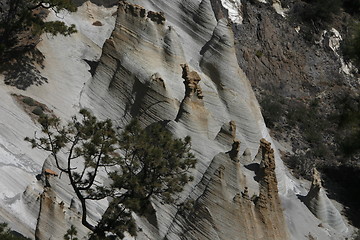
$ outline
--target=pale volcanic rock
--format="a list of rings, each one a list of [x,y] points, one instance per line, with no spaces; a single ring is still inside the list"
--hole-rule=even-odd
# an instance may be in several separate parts
[[[25,94],[42,102],[63,119],[67,119],[82,107],[88,108],[100,119],[111,118],[120,129],[134,117],[138,118],[143,126],[159,121],[177,137],[192,136],[192,150],[198,159],[197,167],[191,171],[194,181],[184,186],[184,191],[177,196],[178,204],[188,200],[195,200],[192,211],[180,209],[175,205],[166,205],[154,197],[152,204],[157,213],[149,219],[133,214],[139,228],[137,239],[209,239],[230,240],[307,239],[309,232],[319,240],[340,239],[344,237],[331,227],[319,228],[320,222],[295,195],[304,190],[289,174],[272,143],[250,83],[237,62],[234,45],[234,36],[225,11],[219,0],[132,0],[127,3],[121,0],[118,9],[106,9],[87,2],[75,13],[62,14],[66,23],[76,23],[79,32],[67,38],[60,36],[45,39],[38,46],[46,57],[43,75],[49,78],[49,83],[38,87],[30,87]],[[57,172],[53,161],[47,154],[30,148],[22,139],[26,136],[32,136],[39,128],[10,95],[14,90],[1,84],[0,98],[4,105],[0,109],[0,190],[1,220],[9,222],[21,232],[33,237],[36,228],[39,239],[61,239],[72,223],[77,227],[80,237],[85,236],[88,230],[81,226],[79,215],[81,208],[70,186],[66,175],[61,176],[50,175],[47,183],[44,179],[37,181],[35,176],[47,169]],[[109,203],[105,200],[89,204],[89,220],[95,224]],[[99,63],[92,77],[85,59]],[[105,174],[99,175],[99,182],[106,182]],[[263,38],[272,37],[265,27]],[[93,26],[94,21],[101,21],[102,26]],[[52,15],[50,19],[58,19]]]
[[[333,228],[341,232],[346,232],[347,228],[341,215],[327,196],[325,189],[323,188],[320,173],[314,167],[313,172],[313,178],[312,182],[311,187],[308,193],[305,197],[301,197],[302,200],[312,213],[318,218],[325,223],[329,224]]]
[[[56,166],[54,158],[50,155],[44,162],[41,173],[38,177],[38,185],[41,187],[36,190],[41,191],[37,196],[36,201],[39,207],[35,232],[35,238],[40,240],[44,239],[62,239],[67,230],[73,225],[76,227],[78,233],[77,237],[81,239],[89,234],[89,230],[81,224],[81,209],[79,200],[75,197],[74,199],[75,194],[70,185],[70,181],[65,173],[60,173]],[[93,224],[101,217],[101,215],[105,210],[104,203],[100,202],[94,205],[94,202],[88,201],[88,221]],[[60,159],[60,167],[64,162]]]
[[[285,225],[285,221],[281,204],[278,192],[278,185],[276,176],[275,171],[275,162],[274,151],[270,143],[264,139],[260,139],[260,144],[259,153],[261,153],[261,159],[259,173],[258,173],[260,188],[259,198],[256,203],[256,206],[261,214],[261,218],[267,230],[265,231],[268,239],[288,239],[287,226]]]
[[[138,239],[178,239],[182,236],[187,239],[300,239],[308,233],[289,233],[284,216],[292,222],[302,222],[312,213],[308,212],[300,216],[289,214],[283,211],[280,199],[280,194],[284,199],[296,189],[296,183],[290,179],[276,149],[270,147],[271,139],[262,118],[259,106],[249,82],[242,69],[238,66],[234,45],[234,36],[228,21],[221,12],[214,13],[214,1],[207,0],[189,1],[178,0],[170,1],[151,0],[147,1],[134,0],[120,4],[115,28],[110,38],[105,42],[99,64],[94,76],[86,85],[81,96],[81,105],[89,107],[96,115],[112,119],[121,127],[134,117],[138,118],[144,126],[160,121],[178,137],[191,136],[193,150],[199,160],[196,169],[192,171],[195,181],[185,186],[185,190],[179,197],[179,201],[183,201],[187,198],[202,202],[199,206],[200,212],[191,215],[199,224],[185,220],[190,216],[183,216],[174,205],[164,205],[154,199],[153,206],[156,211],[156,221],[149,222],[146,218],[135,216],[137,222],[142,231],[138,233]],[[149,18],[147,13],[152,12],[164,13],[164,19],[160,21]],[[259,141],[262,137],[270,140],[260,143],[260,149],[265,149],[258,157]],[[242,220],[241,214],[248,216],[247,221]],[[326,240],[325,233],[316,233]],[[252,196],[259,196],[256,204]],[[298,200],[294,200],[299,205],[303,204]]]
[[[262,159],[260,173],[260,196],[253,195],[249,195],[246,177],[243,175],[244,167],[239,161],[233,161],[228,153],[219,153],[212,161],[198,187],[201,192],[195,199],[195,204],[192,210],[185,214],[181,213],[177,215],[176,220],[170,229],[176,233],[169,233],[169,239],[183,239],[175,236],[182,236],[186,239],[262,239],[270,240],[288,239],[287,231],[277,189],[277,184],[274,169],[275,169],[273,153],[269,143],[262,139],[259,151]]]

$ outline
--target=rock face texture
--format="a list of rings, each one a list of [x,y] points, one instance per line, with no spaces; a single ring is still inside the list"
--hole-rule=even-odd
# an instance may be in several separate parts
[[[94,76],[86,85],[81,94],[81,106],[87,106],[98,115],[112,119],[121,126],[134,117],[138,118],[144,126],[159,121],[166,123],[166,127],[179,137],[189,135],[192,139],[193,150],[200,161],[192,174],[196,178],[179,197],[179,201],[191,200],[195,201],[194,211],[183,212],[174,206],[164,205],[154,199],[153,206],[156,211],[156,224],[137,216],[137,223],[143,230],[137,234],[140,239],[304,239],[311,232],[320,239],[327,239],[326,232],[318,228],[318,221],[295,196],[294,191],[298,191],[296,183],[288,176],[276,149],[270,147],[271,139],[264,124],[258,104],[249,82],[243,71],[238,67],[232,29],[220,2],[207,0],[195,1],[176,0],[172,1],[138,1],[120,2],[115,28],[110,38],[105,42],[99,64]],[[305,210],[298,215],[293,212],[301,206]],[[158,12],[158,18],[150,17],[149,12]],[[284,199],[289,208],[285,210],[280,199]],[[296,225],[303,225],[308,227],[300,228]]]
[[[278,185],[276,176],[275,171],[275,162],[274,151],[271,147],[271,143],[265,140],[266,139],[261,139],[259,153],[261,150],[261,159],[259,173],[259,183],[260,187],[259,194],[259,198],[256,203],[256,207],[257,206],[261,214],[261,218],[266,227],[266,233],[267,237],[264,239],[287,239],[285,223],[283,215],[283,211],[280,202],[277,185]]]
[[[41,216],[49,216],[48,221],[42,220],[38,222],[40,211],[40,196],[44,191],[44,183],[35,177],[42,172],[42,168],[49,153],[31,148],[24,140],[25,136],[33,137],[35,130],[40,137],[40,127],[35,120],[24,108],[23,104],[14,98],[14,94],[29,97],[42,104],[66,121],[79,110],[79,103],[80,93],[85,83],[91,76],[88,65],[84,60],[96,61],[100,58],[102,45],[112,32],[115,22],[116,7],[110,8],[95,5],[90,2],[85,2],[75,14],[63,12],[58,14],[50,13],[48,19],[64,21],[68,24],[76,24],[78,32],[70,37],[56,36],[57,37],[43,36],[43,40],[38,46],[39,50],[46,56],[45,68],[40,70],[42,75],[49,80],[47,84],[29,87],[26,92],[4,84],[4,75],[0,74],[0,191],[0,222],[7,222],[12,229],[34,240],[36,228],[41,228],[43,233],[46,232],[43,239],[50,239],[51,229],[68,229],[70,225],[69,215],[65,213],[65,221],[52,221],[51,209],[41,207]],[[56,194],[56,202],[53,207],[59,207],[60,202],[64,202],[64,209],[67,213],[73,198],[73,193],[66,181],[66,176],[55,177],[56,183],[52,185],[52,189]],[[92,207],[92,218],[98,220],[107,204],[98,203]],[[73,222],[77,227],[81,237],[89,233],[75,222]],[[51,236],[54,239],[63,239],[64,232],[57,231],[58,235]],[[101,20],[102,26],[91,25],[97,20]],[[49,227],[49,231],[45,230]]]
[[[241,164],[243,156],[238,158],[240,161],[235,161],[230,157],[231,151],[227,153],[221,153],[215,156],[197,188],[201,193],[196,199],[193,209],[189,212],[179,214],[170,229],[176,232],[168,235],[173,239],[284,239],[289,239],[277,188],[273,150],[265,139],[261,139],[258,156],[261,160],[260,167],[257,173],[257,178],[259,182],[260,186],[258,190],[259,195],[253,193],[249,196],[249,190],[246,177],[244,174],[245,167]]]
[[[310,210],[314,215],[325,223],[329,224],[333,228],[339,231],[347,231],[347,228],[344,222],[342,217],[339,212],[334,206],[327,196],[325,190],[322,186],[320,173],[315,169],[313,169],[313,178],[310,190],[308,194],[304,198],[303,196],[303,201]]]
[[[319,239],[344,239],[345,235],[336,231],[336,225],[330,225],[325,229],[318,226],[326,219],[318,218],[295,195],[305,191],[300,184],[292,178],[284,166],[274,143],[269,135],[252,88],[243,70],[239,67],[234,44],[234,34],[228,16],[236,13],[225,10],[232,6],[231,1],[205,0],[132,0],[119,3],[117,10],[94,6],[88,1],[66,21],[77,23],[79,32],[69,38],[57,37],[44,40],[39,47],[46,57],[45,68],[42,73],[49,79],[49,84],[27,90],[27,95],[45,104],[66,121],[81,107],[87,108],[100,118],[111,118],[120,129],[134,117],[138,118],[143,126],[160,121],[177,137],[184,137],[188,135],[192,138],[192,150],[198,159],[196,167],[191,173],[194,179],[177,198],[179,205],[189,200],[194,202],[193,209],[180,208],[176,205],[165,205],[157,199],[151,199],[156,214],[149,219],[134,215],[139,231],[136,239],[145,240],[151,239],[176,240],[180,239],[243,240],[308,239],[309,233]],[[36,181],[35,176],[47,169],[56,170],[45,153],[31,150],[22,140],[25,136],[30,136],[39,128],[22,109],[11,98],[12,89],[0,86],[0,99],[7,105],[0,109],[0,178],[1,182],[0,189],[4,194],[0,196],[0,218],[17,224],[23,222],[10,214],[18,206],[22,207],[14,214],[21,214],[25,226],[22,232],[29,236],[36,236],[39,240],[61,239],[71,224],[76,225],[81,239],[88,232],[80,226],[77,201],[64,176],[60,178],[53,175]],[[93,202],[89,209],[94,224],[100,217],[109,202]],[[91,68],[93,76],[88,72],[89,68],[84,59],[98,63],[96,70]],[[117,20],[110,37],[106,35],[111,26],[111,16]],[[22,176],[21,182],[14,177],[15,172]],[[100,21],[102,25],[92,25],[96,21]],[[228,7],[221,7],[224,1]],[[238,1],[233,5],[240,6]]]
[[[211,1],[204,0],[196,2],[175,1],[171,3],[156,1],[139,1],[123,2],[119,4],[117,22],[112,36],[105,42],[99,64],[94,76],[87,84],[82,95],[82,105],[91,105],[94,113],[125,122],[135,116],[145,125],[158,121],[165,121],[169,129],[179,136],[191,135],[193,142],[193,151],[198,152],[199,164],[194,172],[195,182],[187,187],[182,199],[197,199],[202,209],[206,209],[207,219],[201,219],[202,213],[196,213],[187,217],[206,222],[204,228],[198,229],[192,234],[186,232],[188,224],[179,224],[180,216],[174,206],[161,206],[155,200],[154,204],[157,211],[157,226],[153,226],[143,219],[139,219],[139,224],[144,231],[139,234],[140,238],[161,239],[178,239],[183,235],[188,239],[198,239],[201,234],[208,232],[207,239],[236,239],[235,236],[245,239],[287,239],[287,231],[278,195],[277,182],[275,175],[275,156],[265,139],[261,146],[264,163],[259,172],[263,171],[260,184],[251,179],[255,173],[243,167],[244,162],[252,161],[251,156],[256,156],[259,148],[259,139],[268,136],[256,99],[249,83],[242,70],[238,67],[235,52],[233,34],[226,18],[216,20]],[[261,192],[257,204],[248,197],[241,199],[242,194],[257,194]],[[249,222],[239,221],[243,214],[251,216]],[[260,229],[252,234],[254,227]],[[154,12],[158,12],[158,17],[153,17]],[[250,179],[246,185],[246,174]],[[216,171],[218,177],[212,180]],[[184,26],[184,18],[189,22]],[[244,236],[239,230],[244,229]],[[210,216],[224,216],[218,218]],[[230,221],[235,225],[228,225]]]
[[[88,230],[81,224],[81,214],[73,200],[71,189],[69,187],[69,182],[66,175],[59,178],[57,174],[57,169],[53,157],[49,156],[45,161],[41,173],[37,177],[41,186],[41,192],[36,199],[39,203],[39,210],[37,219],[37,223],[35,231],[35,240],[50,239],[63,239],[64,235],[73,224],[77,230],[77,237],[80,239],[88,234]]]

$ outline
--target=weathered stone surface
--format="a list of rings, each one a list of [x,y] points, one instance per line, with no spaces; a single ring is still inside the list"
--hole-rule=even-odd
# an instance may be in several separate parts
[[[261,153],[261,157],[260,168],[258,173],[260,189],[259,192],[259,197],[256,202],[256,206],[260,213],[262,221],[264,224],[266,229],[265,231],[267,236],[266,239],[289,239],[288,235],[287,230],[278,192],[278,185],[275,170],[275,163],[274,150],[271,146],[271,143],[264,139],[260,139],[260,144],[259,153]]]
[[[318,228],[320,222],[296,196],[300,183],[288,176],[275,147],[273,152],[266,141],[261,144],[266,151],[256,157],[261,137],[272,142],[265,125],[256,99],[247,77],[237,63],[233,32],[223,8],[216,9],[217,0],[132,0],[121,4],[117,12],[96,7],[88,2],[76,13],[69,13],[71,20],[64,18],[67,23],[76,23],[79,32],[69,38],[60,37],[44,38],[40,46],[46,56],[46,66],[43,73],[50,79],[49,84],[28,90],[27,95],[45,103],[65,120],[84,106],[100,118],[111,118],[120,129],[133,117],[138,118],[144,126],[160,121],[177,137],[191,136],[193,152],[199,160],[192,174],[195,178],[177,198],[179,204],[188,199],[195,199],[195,208],[189,212],[183,212],[175,205],[166,205],[156,199],[152,199],[156,222],[134,215],[139,228],[137,239],[212,239],[228,240],[233,239],[285,239],[305,240],[310,233],[320,239],[341,239],[342,235],[330,228]],[[23,140],[23,136],[32,136],[35,130],[40,131],[25,112],[16,105],[10,95],[14,90],[0,86],[0,100],[5,103],[0,107],[0,171],[1,189],[0,203],[5,209],[0,208],[1,219],[23,226],[29,236],[33,236],[36,227],[30,224],[38,219],[38,237],[48,240],[54,232],[53,239],[61,239],[69,224],[75,223],[83,237],[87,232],[81,226],[77,214],[80,207],[63,174],[61,180],[51,177],[47,191],[43,193],[43,184],[34,177],[40,173],[46,154],[33,150]],[[96,223],[107,204],[107,200],[90,204],[90,219]],[[193,79],[189,95],[184,85],[183,70],[179,64],[187,64],[189,69],[184,72]],[[109,19],[117,15],[117,20],[113,33],[103,46],[105,33],[110,30]],[[84,58],[100,62],[92,78]],[[148,17],[148,12],[163,13],[152,19]],[[104,26],[93,26],[93,22],[100,19]],[[270,32],[265,35],[277,40]],[[50,218],[55,211],[59,217]],[[198,98],[199,88],[203,97]],[[16,219],[15,213],[23,219]],[[50,165],[45,166],[50,169],[55,169]],[[288,224],[284,225],[284,215]],[[13,176],[22,176],[21,180]],[[108,181],[100,177],[99,181]],[[267,32],[263,25],[262,31]]]
[[[54,158],[50,155],[45,161],[43,166],[41,175],[38,183],[42,188],[36,200],[39,207],[35,232],[35,239],[39,240],[56,239],[62,239],[67,230],[73,225],[76,227],[78,233],[77,236],[80,239],[88,235],[89,230],[84,227],[81,223],[81,207],[78,207],[79,203],[78,199],[74,198],[74,193],[69,184],[68,176],[63,173],[61,177],[50,174],[47,174],[47,170],[57,169]],[[94,205],[88,205],[92,208],[89,212],[90,222],[94,215]]]
[[[185,97],[190,97],[191,99],[194,95],[195,96],[200,99],[203,99],[203,96],[201,88],[199,84],[199,83],[201,79],[198,73],[194,71],[190,71],[189,68],[190,67],[186,64],[181,64],[182,70],[183,68],[182,77],[185,81],[184,80],[185,88]]]
[[[185,191],[178,200],[183,201],[188,197],[197,201],[199,212],[182,217],[176,207],[163,205],[154,199],[153,205],[156,212],[156,227],[140,216],[135,219],[143,231],[138,234],[138,239],[238,239],[270,239],[302,239],[309,232],[303,234],[295,231],[289,234],[285,221],[279,195],[285,196],[296,188],[294,182],[290,180],[276,150],[272,149],[267,141],[261,142],[261,154],[256,158],[259,148],[259,139],[264,138],[271,140],[269,136],[253,91],[243,71],[238,67],[232,29],[224,15],[219,14],[216,20],[212,2],[208,0],[196,1],[142,1],[132,0],[130,4],[143,6],[146,12],[165,12],[167,21],[161,24],[124,10],[124,6],[119,8],[117,22],[111,38],[105,43],[98,67],[94,76],[86,85],[82,93],[81,104],[89,107],[98,115],[111,118],[121,125],[136,117],[145,125],[160,121],[166,123],[166,127],[177,136],[191,136],[193,150],[200,161],[193,173],[195,181],[185,187]],[[310,215],[310,211],[297,216],[285,214],[286,218],[300,223]],[[325,236],[313,224],[311,229],[321,237]],[[292,203],[301,206],[301,201],[292,199]],[[248,216],[246,222],[240,214]],[[191,221],[185,220],[190,216]]]
[[[341,232],[346,232],[347,228],[341,215],[335,207],[329,198],[327,197],[325,189],[323,188],[320,174],[314,167],[313,172],[313,178],[312,182],[311,187],[308,193],[305,197],[300,197],[305,204],[314,215],[325,223],[329,224],[333,228]]]
[[[178,215],[171,229],[175,234],[170,234],[171,239],[183,239],[174,235],[182,236],[186,239],[264,239],[268,240],[275,239],[289,239],[281,205],[278,195],[273,153],[269,143],[262,138],[259,151],[263,160],[261,164],[262,166],[259,174],[262,174],[260,182],[260,196],[253,196],[249,195],[249,190],[246,178],[243,173],[245,171],[240,162],[235,162],[231,159],[230,154],[220,153],[214,158],[199,185],[199,195],[195,199],[195,205],[191,211]],[[188,226],[180,232],[177,224]]]

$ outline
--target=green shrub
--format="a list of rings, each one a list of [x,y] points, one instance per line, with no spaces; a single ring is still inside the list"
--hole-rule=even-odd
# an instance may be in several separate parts
[[[34,108],[32,112],[34,114],[38,116],[44,115],[43,114],[43,109],[39,106],[38,106]]]
[[[31,98],[30,97],[26,97],[22,99],[22,102],[30,106],[35,106],[36,105],[35,101]]]
[[[259,58],[261,58],[263,55],[263,51],[261,50],[257,50],[255,53],[255,55]]]

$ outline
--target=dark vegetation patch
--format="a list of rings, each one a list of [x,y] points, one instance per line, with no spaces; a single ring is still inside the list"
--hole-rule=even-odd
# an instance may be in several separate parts
[[[342,6],[342,0],[307,0],[301,12],[301,17],[304,22],[313,23],[317,22],[318,23],[328,23],[332,21],[334,16],[334,15],[339,14],[341,6]]]
[[[32,119],[32,120],[36,122],[39,118],[46,114],[54,116],[53,112],[44,104],[37,101],[30,97],[22,95],[12,94],[13,97],[16,101]]]
[[[291,168],[296,176],[311,179],[311,169],[316,166],[325,162],[332,156],[332,150],[330,145],[325,144],[326,142],[327,131],[332,125],[326,117],[321,112],[319,108],[319,100],[310,100],[306,98],[286,98],[276,95],[266,95],[260,103],[265,122],[267,126],[274,130],[275,137],[281,138],[281,134],[276,134],[285,130],[294,134],[289,134],[288,139],[293,142],[294,154],[285,154],[283,158],[287,166]]]
[[[304,71],[305,75],[309,80],[310,85],[300,89],[293,95],[286,95],[281,92],[281,87],[276,88],[276,82],[265,81],[268,85],[257,85],[262,95],[258,95],[264,119],[275,138],[291,143],[293,153],[284,153],[283,158],[286,165],[291,169],[295,176],[311,179],[311,168],[316,167],[322,172],[325,179],[325,187],[329,189],[330,197],[339,201],[345,206],[344,212],[354,226],[360,227],[360,190],[358,186],[360,179],[360,101],[358,85],[350,86],[346,81],[357,82],[356,70],[353,70],[354,77],[349,76],[339,77],[324,74],[324,80],[320,81],[317,75],[312,75],[311,71]],[[356,67],[360,68],[360,0],[301,0],[297,1],[283,1],[291,4],[288,18],[290,26],[295,27],[301,26],[299,35],[305,44],[299,45],[317,54],[313,49],[327,53],[329,58],[335,58],[334,53],[328,49],[316,44],[315,41],[319,41],[323,30],[329,30],[335,28],[339,30],[344,40],[338,53],[343,55],[346,62],[352,62]],[[323,62],[315,61],[317,71],[323,70],[322,66],[318,67]],[[300,77],[293,81],[289,80],[289,84],[293,84],[297,81],[305,81]],[[266,49],[262,49],[261,55],[269,55]],[[300,49],[296,49],[301,54],[308,54]],[[277,41],[292,41],[285,38]],[[314,91],[309,90],[311,86],[315,86]],[[306,98],[298,97],[302,95],[307,96]],[[333,68],[339,69],[338,65]],[[284,26],[279,24],[273,26]]]
[[[0,239],[3,240],[30,240],[30,238],[27,238],[25,237],[21,234],[17,232],[10,229],[6,223],[0,223]]]
[[[37,49],[32,45],[21,48],[17,48],[8,53],[1,58],[2,62],[0,65],[0,70],[5,76],[4,82],[8,85],[13,86],[21,90],[25,90],[32,85],[38,86],[48,82],[47,78],[43,77],[37,67],[43,68],[44,55]]]
[[[58,21],[45,21],[46,17],[50,11],[58,12],[62,10],[76,11],[76,7],[68,0],[52,0],[41,2],[30,0],[19,0],[15,1],[2,1],[0,5],[0,73],[5,74],[5,84],[16,87],[25,91],[30,85],[40,85],[48,81],[46,78],[42,77],[38,68],[44,68],[43,64],[44,56],[36,47],[39,41],[42,33],[49,33],[53,35],[60,34],[66,36],[76,32],[75,25],[67,26],[64,22]]]

